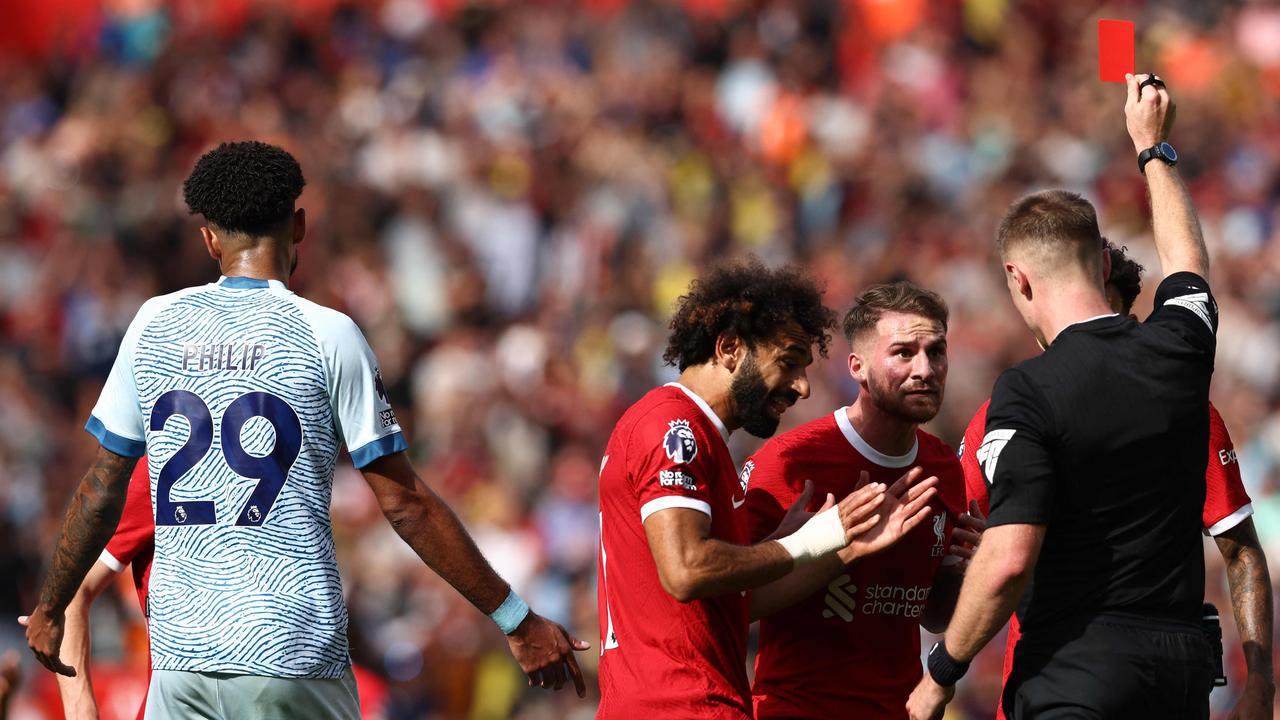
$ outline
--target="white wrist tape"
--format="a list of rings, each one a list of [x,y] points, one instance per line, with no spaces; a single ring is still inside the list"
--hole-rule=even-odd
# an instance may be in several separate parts
[[[785,548],[797,563],[813,560],[826,554],[840,549],[846,546],[845,531],[838,513],[839,508],[834,506],[809,519],[802,527],[793,533],[777,541]]]

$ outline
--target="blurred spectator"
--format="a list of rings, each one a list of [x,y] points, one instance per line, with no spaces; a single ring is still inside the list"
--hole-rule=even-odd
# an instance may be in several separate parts
[[[953,442],[1001,369],[1036,351],[1008,303],[992,251],[994,223],[1015,196],[1047,185],[1077,188],[1098,204],[1107,236],[1155,268],[1143,189],[1122,125],[1122,88],[1096,82],[1095,19],[1132,18],[1140,28],[1138,68],[1158,68],[1182,100],[1174,138],[1207,233],[1223,317],[1213,398],[1229,424],[1270,557],[1280,558],[1280,145],[1274,143],[1280,94],[1280,9],[1266,3],[1048,2],[881,0],[597,0],[483,4],[441,0],[308,0],[204,3],[193,0],[55,0],[24,4],[0,34],[0,561],[12,582],[0,594],[0,615],[29,611],[38,570],[92,442],[80,429],[132,314],[146,297],[214,279],[216,271],[179,203],[179,185],[200,152],[220,140],[252,137],[283,144],[303,162],[310,233],[292,288],[355,317],[374,347],[423,476],[458,509],[497,568],[538,606],[594,644],[597,458],[618,412],[673,373],[660,362],[670,304],[707,262],[751,251],[770,262],[801,261],[826,281],[829,304],[843,312],[862,285],[904,276],[942,293],[952,305],[950,394],[930,430]],[[589,718],[594,702],[527,693],[488,622],[445,587],[387,529],[360,478],[346,466],[335,480],[333,518],[351,611],[352,656],[387,681],[386,718]],[[104,666],[135,667],[142,648],[130,602],[104,602],[97,651]],[[787,414],[787,427],[808,420],[853,392],[839,350],[812,371],[813,398]],[[999,656],[981,655],[948,718],[988,718],[998,689]],[[12,708],[15,718],[47,715],[45,673],[30,673]],[[1232,686],[1215,691],[1215,710],[1229,708],[1243,668],[1232,623],[1224,624]],[[1211,551],[1209,599],[1228,608],[1221,563]],[[22,647],[20,632],[0,631],[2,647]],[[733,442],[740,459],[755,447],[745,436]],[[1153,276],[1137,308],[1149,310]]]

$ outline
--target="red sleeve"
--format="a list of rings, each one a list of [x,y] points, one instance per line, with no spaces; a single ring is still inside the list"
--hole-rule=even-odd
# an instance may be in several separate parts
[[[769,441],[743,465],[743,479],[746,490],[746,501],[748,536],[752,543],[759,542],[773,533],[778,527],[787,510],[797,499],[802,488],[794,487],[786,481],[787,464],[778,448],[778,443]]]
[[[713,513],[708,483],[714,478],[714,465],[710,457],[713,446],[700,424],[691,423],[689,415],[678,415],[682,411],[674,405],[667,411],[660,405],[636,425],[629,440],[628,469],[640,509],[642,523],[650,515],[661,510],[678,507],[697,510],[709,516]]]
[[[141,552],[154,545],[154,517],[152,512],[150,478],[147,459],[144,455],[137,464],[130,479],[122,516],[114,534],[108,542],[100,559],[117,572],[121,572]]]
[[[1244,488],[1234,447],[1222,417],[1211,403],[1210,408],[1210,429],[1209,456],[1206,473],[1206,493],[1203,514],[1203,525],[1209,535],[1218,535],[1234,527],[1252,514],[1251,501]]]
[[[963,472],[966,498],[965,507],[971,499],[977,501],[983,514],[989,514],[989,501],[987,485],[983,474],[981,465],[976,458],[976,454],[981,445],[985,432],[987,410],[991,400],[986,400],[974,415],[965,431],[958,453]]]

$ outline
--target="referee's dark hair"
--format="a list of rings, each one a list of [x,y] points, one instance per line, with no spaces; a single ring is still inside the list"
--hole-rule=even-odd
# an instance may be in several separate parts
[[[288,221],[305,184],[300,165],[291,154],[279,147],[258,141],[223,143],[200,158],[183,186],[184,199],[191,214],[201,214],[210,225],[228,233],[237,233],[252,237],[270,235]]]
[[[1111,268],[1106,284],[1115,288],[1122,303],[1122,314],[1129,314],[1136,299],[1141,292],[1144,267],[1126,255],[1126,247],[1117,247],[1107,240],[1105,246],[1110,256]]]
[[[1012,254],[1024,254],[1045,269],[1054,269],[1071,260],[1091,272],[1101,273],[1101,252],[1104,242],[1098,225],[1096,211],[1090,202],[1077,193],[1061,190],[1046,190],[1028,195],[1016,201],[1008,210],[999,225],[997,232],[998,250],[1002,259],[1008,260]]]
[[[750,348],[771,339],[787,324],[794,322],[817,344],[820,354],[825,357],[836,319],[835,312],[823,305],[821,289],[807,272],[794,265],[772,268],[765,267],[758,259],[751,258],[746,261],[718,266],[693,282],[687,294],[679,298],[678,305],[670,323],[671,334],[663,359],[680,370],[707,362],[714,356],[717,339],[725,332],[732,332]]]
[[[843,334],[851,344],[859,336],[875,327],[885,312],[898,312],[919,315],[941,323],[945,333],[949,318],[949,310],[941,295],[905,280],[873,285],[863,291],[845,316],[843,323]]]

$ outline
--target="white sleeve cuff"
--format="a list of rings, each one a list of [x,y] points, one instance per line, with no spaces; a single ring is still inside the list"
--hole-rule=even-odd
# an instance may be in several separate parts
[[[650,500],[639,509],[642,523],[651,515],[662,510],[674,508],[684,508],[696,510],[705,514],[710,517],[712,513],[709,503],[698,499],[675,495],[670,495]]]
[[[1235,527],[1248,518],[1253,515],[1253,509],[1251,503],[1247,503],[1229,515],[1223,518],[1205,530],[1206,534],[1212,537],[1219,535]]]
[[[110,553],[104,549],[99,557],[99,561],[108,567],[113,571],[117,573],[123,572],[126,566],[122,563]]]

